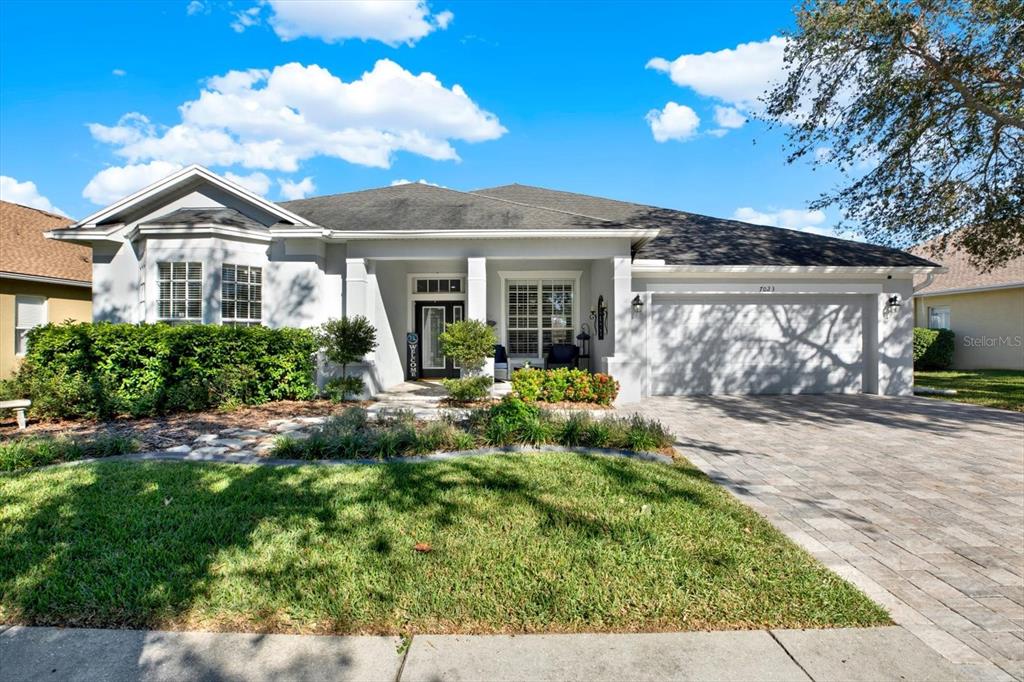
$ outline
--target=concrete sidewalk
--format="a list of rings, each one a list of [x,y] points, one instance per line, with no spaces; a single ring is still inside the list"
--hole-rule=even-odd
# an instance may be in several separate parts
[[[528,681],[770,680],[959,680],[956,669],[903,628],[668,633],[492,636],[418,635],[407,645],[398,637],[348,637],[14,627],[0,632],[0,681],[44,680],[121,682],[131,680],[381,680],[389,682]]]

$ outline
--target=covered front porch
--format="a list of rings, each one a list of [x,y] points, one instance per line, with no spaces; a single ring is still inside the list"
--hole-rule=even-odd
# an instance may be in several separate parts
[[[439,351],[438,336],[448,324],[464,319],[482,320],[494,328],[498,344],[506,348],[510,369],[527,364],[541,368],[551,344],[569,343],[581,346],[578,367],[592,371],[614,372],[616,350],[626,348],[630,306],[630,258],[598,253],[586,258],[510,257],[504,254],[467,256],[463,258],[377,254],[354,258],[350,251],[345,263],[344,287],[345,315],[365,315],[377,329],[379,346],[363,365],[363,374],[372,395],[413,379],[434,379],[458,375],[459,370]],[[485,371],[494,372],[489,362]],[[587,334],[586,342],[577,337]]]

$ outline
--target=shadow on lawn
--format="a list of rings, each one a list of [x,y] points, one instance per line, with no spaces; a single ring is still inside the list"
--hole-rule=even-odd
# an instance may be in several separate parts
[[[207,626],[268,631],[310,627],[318,631],[347,632],[366,630],[365,616],[330,598],[330,587],[316,581],[322,563],[331,560],[316,551],[325,538],[352,544],[361,567],[379,569],[385,582],[366,586],[371,612],[388,614],[401,610],[400,591],[392,588],[417,578],[422,565],[412,560],[413,532],[384,522],[401,516],[402,524],[430,531],[472,522],[493,524],[494,532],[501,532],[494,510],[502,505],[526,505],[541,533],[557,534],[582,547],[588,542],[617,542],[627,537],[655,543],[657,539],[629,518],[614,518],[573,504],[574,490],[536,484],[524,464],[530,456],[462,460],[435,464],[399,464],[369,467],[342,478],[316,468],[286,469],[263,467],[104,463],[89,466],[82,481],[55,493],[0,531],[0,604],[9,620],[26,624],[150,628],[188,624],[190,608],[213,593],[228,573],[246,593],[226,597],[234,600],[226,621]],[[686,467],[640,466],[619,459],[584,458],[612,496],[638,496],[649,502],[721,507],[692,484],[704,475]],[[322,586],[315,622],[292,621],[289,609],[301,589],[310,584]],[[557,599],[558,582],[538,580],[523,599]],[[285,533],[291,546],[278,557],[265,556],[275,533]],[[730,557],[709,555],[698,559],[716,570],[726,570]],[[248,562],[238,558],[251,552],[265,552],[261,560]],[[743,514],[738,505],[728,513]],[[478,504],[486,496],[493,504]]]

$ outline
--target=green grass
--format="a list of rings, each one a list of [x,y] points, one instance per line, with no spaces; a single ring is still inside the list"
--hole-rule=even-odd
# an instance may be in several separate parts
[[[984,406],[1024,412],[1024,372],[1011,370],[977,370],[973,371],[915,371],[915,385],[933,388],[958,390],[957,396],[929,396],[953,401],[970,403]]]
[[[99,462],[76,467],[0,475],[0,622],[82,626],[191,628],[337,633],[650,631],[719,628],[862,626],[888,623],[885,612],[782,536],[763,519],[687,464],[667,465],[560,453],[476,458],[426,464],[282,468],[186,463]],[[429,553],[413,551],[417,542],[431,545]]]
[[[67,437],[32,436],[0,443],[0,471],[7,472],[27,468],[96,457],[105,457],[138,451],[138,442],[131,438],[117,435],[101,435],[90,439],[75,439]]]

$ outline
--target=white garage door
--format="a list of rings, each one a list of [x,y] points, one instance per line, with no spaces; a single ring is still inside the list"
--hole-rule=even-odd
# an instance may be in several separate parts
[[[651,305],[647,344],[650,390],[653,395],[744,393],[826,393],[859,392],[863,386],[863,297],[854,296],[804,295],[773,295],[769,298],[752,296],[654,296]]]

